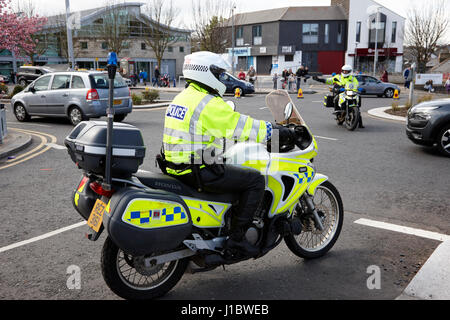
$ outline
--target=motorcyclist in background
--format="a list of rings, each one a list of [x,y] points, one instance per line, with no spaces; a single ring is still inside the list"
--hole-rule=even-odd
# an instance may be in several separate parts
[[[238,210],[233,217],[230,236],[227,242],[227,247],[236,249],[248,255],[254,256],[258,254],[258,249],[249,243],[245,238],[245,234],[262,199],[265,186],[264,177],[256,170],[239,168],[231,165],[224,164],[219,157],[223,146],[219,145],[223,138],[241,141],[251,140],[256,142],[265,143],[270,140],[274,129],[279,129],[280,145],[295,139],[295,133],[290,129],[266,121],[258,120],[234,111],[223,99],[226,87],[220,80],[220,76],[230,67],[228,63],[218,55],[210,52],[196,52],[185,57],[183,68],[183,75],[188,83],[187,87],[175,97],[166,112],[162,154],[166,168],[166,172],[192,187],[197,187],[201,186],[204,191],[215,193],[238,193],[240,197]]]
[[[349,65],[344,65],[341,69],[341,74],[338,74],[326,79],[321,79],[316,76],[313,77],[314,80],[330,85],[334,85],[336,84],[344,88],[349,84],[353,84],[353,91],[358,92],[359,83],[356,77],[352,75],[353,68]],[[343,92],[335,97],[334,105],[336,110],[332,113],[337,115],[343,111],[341,107],[345,100],[345,93]],[[364,128],[362,120],[362,117],[359,117],[359,127]],[[359,97],[359,107],[361,107],[361,97]]]

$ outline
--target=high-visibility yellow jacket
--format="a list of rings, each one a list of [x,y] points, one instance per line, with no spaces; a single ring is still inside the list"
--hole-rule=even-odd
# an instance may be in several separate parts
[[[195,83],[191,83],[188,87],[176,96],[166,111],[163,141],[163,147],[166,160],[176,164],[190,164],[192,153],[195,159],[200,159],[199,152],[209,148],[218,149],[222,147],[222,138],[235,139],[239,141],[251,140],[258,142],[264,142],[271,138],[272,126],[269,122],[257,120],[234,111],[220,96],[212,95]],[[192,171],[188,170],[181,172],[168,169],[168,173],[181,175]]]
[[[347,84],[353,84],[353,91],[357,91],[358,89],[359,83],[356,77],[349,75],[348,77],[344,77],[340,74],[339,74],[327,79],[326,80],[326,84],[333,85],[333,84],[337,84],[344,87],[345,88]]]

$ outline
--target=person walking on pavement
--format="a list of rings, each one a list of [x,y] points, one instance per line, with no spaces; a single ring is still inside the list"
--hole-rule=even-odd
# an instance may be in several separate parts
[[[387,70],[384,70],[383,74],[382,75],[380,80],[383,82],[387,83],[388,81],[388,74]]]
[[[204,191],[218,193],[239,193],[239,208],[233,213],[230,233],[225,246],[251,256],[255,256],[259,253],[258,249],[246,240],[245,234],[252,223],[254,214],[261,202],[264,194],[265,182],[264,178],[258,170],[244,169],[228,164],[224,164],[220,157],[223,147],[216,144],[224,138],[242,141],[252,140],[258,143],[266,143],[271,139],[273,129],[279,130],[280,145],[286,144],[295,138],[295,132],[291,129],[262,120],[258,120],[235,111],[222,99],[227,87],[218,79],[231,67],[221,56],[214,53],[202,51],[190,54],[185,57],[183,68],[183,74],[189,86],[176,96],[166,111],[161,159],[166,173],[195,188],[201,187]]]
[[[245,72],[244,74],[243,69],[240,69],[240,73],[238,75],[238,79],[241,80],[245,81],[246,77]]]
[[[297,69],[296,73],[297,81],[297,92],[298,92],[301,86],[301,79],[305,74],[305,69],[303,65],[302,65]]]
[[[412,72],[410,67],[409,66],[404,70],[403,74],[405,81],[404,87],[409,89],[410,87],[410,83],[412,79]]]
[[[160,81],[160,76],[161,76],[158,65],[155,66],[154,75],[154,79],[153,86],[155,86],[155,83],[157,87],[159,87]]]
[[[445,86],[447,94],[450,94],[450,77],[448,77],[445,83]]]
[[[248,78],[249,78],[249,82],[253,84],[254,85],[257,78],[256,72],[253,66],[250,66],[250,68],[247,74]]]

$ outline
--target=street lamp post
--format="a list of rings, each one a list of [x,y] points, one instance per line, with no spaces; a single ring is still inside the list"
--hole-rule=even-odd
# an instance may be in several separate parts
[[[373,76],[376,77],[376,69],[378,61],[378,37],[379,19],[379,12],[380,8],[378,5],[376,13],[375,26],[375,50],[374,61]]]
[[[71,65],[71,68],[74,68],[75,64],[74,63],[73,44],[72,35],[72,27],[69,21],[70,7],[70,0],[65,0],[66,10],[66,27],[67,33],[68,51],[69,61]]]
[[[232,57],[231,61],[232,69],[232,75],[234,75],[234,53],[235,43],[235,39],[234,20],[234,11],[236,7],[233,3],[232,12]]]

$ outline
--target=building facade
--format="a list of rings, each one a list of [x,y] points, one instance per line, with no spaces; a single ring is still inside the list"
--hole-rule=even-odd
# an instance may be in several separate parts
[[[142,11],[143,3],[123,3],[107,7],[98,8],[72,13],[77,20],[74,24],[73,38],[74,60],[78,68],[89,69],[101,69],[106,67],[107,56],[110,50],[105,34],[106,28],[122,28],[125,35],[118,57],[127,74],[135,72],[146,71],[148,75],[148,82],[152,79],[157,60],[154,52],[146,41],[149,37],[149,30],[156,27],[154,21]],[[39,65],[68,64],[66,23],[65,15],[49,16],[48,21],[40,33],[41,47],[32,58],[33,64]],[[185,55],[190,54],[190,31],[169,27],[171,38],[163,57],[160,70],[162,74],[167,73],[172,79],[182,74],[182,67]],[[30,62],[23,57],[13,57],[9,51],[3,50],[0,54],[0,73],[9,74],[12,70],[16,71],[19,65]],[[107,26],[108,22],[107,17],[112,15],[114,10],[114,20],[119,21],[120,26]]]
[[[344,11],[340,6],[330,6],[326,7],[293,7],[238,14],[234,18],[235,42],[234,54],[236,70],[242,69],[247,70],[252,64],[259,74],[281,74],[284,69],[295,71],[301,65],[307,66],[310,71],[330,73],[341,67],[344,61],[347,41],[347,23]],[[232,48],[228,48],[228,56],[232,55]],[[227,26],[233,28],[231,21],[228,21]]]
[[[352,65],[354,69],[366,73],[372,73],[374,69],[375,53],[375,43],[377,48],[378,54],[377,73],[386,70],[391,73],[396,72],[402,72],[403,66],[403,46],[405,22],[405,18],[372,0],[332,0],[331,5],[340,6],[344,9],[348,19],[348,36],[347,49],[345,57],[346,64]],[[377,24],[377,13],[378,15],[378,30],[376,30]]]

